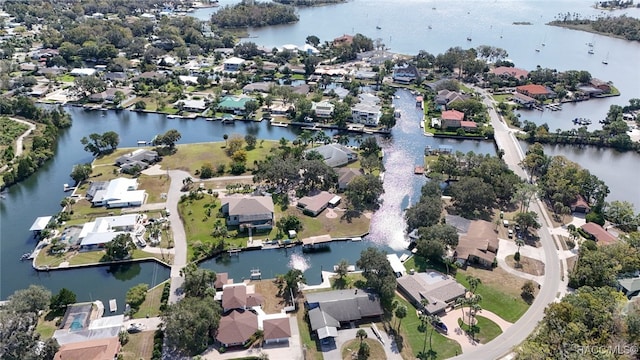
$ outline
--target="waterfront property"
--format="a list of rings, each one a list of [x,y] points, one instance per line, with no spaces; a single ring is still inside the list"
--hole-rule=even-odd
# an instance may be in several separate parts
[[[570,208],[572,212],[587,213],[591,211],[591,208],[588,203],[584,198],[582,195],[577,195],[576,200],[571,204]]]
[[[315,113],[316,117],[326,119],[331,117],[334,110],[334,105],[331,103],[327,101],[322,101],[320,102],[313,102],[312,104],[312,108],[311,110]]]
[[[363,175],[362,171],[357,169],[346,167],[337,169],[338,179],[338,191],[345,191],[350,182],[356,177]]]
[[[581,229],[591,236],[597,242],[602,245],[607,245],[615,243],[618,239],[601,226],[598,224],[591,222],[581,225]]]
[[[474,265],[480,265],[488,268],[492,266],[495,260],[499,245],[497,233],[494,229],[495,225],[490,222],[482,220],[476,220],[469,222],[467,229],[460,234],[459,241],[453,256],[455,261],[459,266]]]
[[[135,206],[139,206],[143,204],[147,193],[143,190],[138,190],[138,184],[137,179],[117,178],[107,182],[93,182],[87,192],[87,198],[91,200],[92,206],[105,206],[108,208],[117,208]]]
[[[452,103],[456,101],[462,101],[466,100],[470,98],[470,96],[454,91],[452,91],[445,89],[441,89],[443,90],[438,91],[436,97],[434,98],[435,108],[437,110],[447,110],[447,106]]]
[[[310,195],[299,199],[297,203],[297,207],[302,210],[304,214],[312,216],[316,216],[320,214],[323,210],[327,208],[333,200],[334,202],[339,201],[339,199],[335,200],[333,199],[337,196],[326,191],[322,191],[314,195]]]
[[[236,57],[232,57],[223,61],[223,70],[226,72],[235,72],[240,70],[245,61],[244,59]]]
[[[404,64],[400,65],[396,65],[393,70],[392,78],[394,82],[402,84],[408,84],[415,81],[420,75],[420,74],[416,66],[412,64]]]
[[[337,143],[330,144],[324,145],[307,150],[304,152],[306,153],[310,151],[315,151],[322,155],[324,159],[325,164],[331,167],[340,167],[348,164],[348,163],[356,161],[358,156],[356,152],[345,146]]]
[[[245,110],[245,106],[247,102],[252,100],[252,98],[247,96],[226,96],[221,99],[220,103],[218,104],[218,108],[222,111],[232,113],[238,115],[244,114]]]
[[[245,310],[257,306],[261,306],[264,302],[264,297],[260,294],[255,292],[254,286],[248,286],[242,283],[223,285],[222,298],[222,307],[224,312],[236,309],[237,310]]]
[[[274,314],[276,317],[265,318],[263,321],[263,338],[266,345],[274,344],[278,344],[287,342],[291,336],[291,330],[290,321],[289,317],[284,317],[280,314]],[[259,316],[259,323],[261,319]]]
[[[68,306],[64,317],[58,330],[54,332],[53,336],[61,346],[89,341],[113,339],[118,339],[118,335],[123,325],[124,319],[124,315],[102,317],[104,313],[104,306],[101,302],[97,301],[92,303],[79,303]]]
[[[52,216],[43,216],[37,218],[29,229],[29,231],[33,231],[35,236],[36,235],[46,228],[52,220]]]
[[[398,289],[416,308],[421,309],[430,314],[440,314],[444,312],[448,306],[454,304],[457,299],[465,296],[466,289],[453,278],[432,270],[424,272],[409,274],[402,276],[397,279]]]
[[[231,312],[220,319],[216,340],[226,347],[240,346],[246,344],[250,338],[258,329],[258,324],[257,315],[253,312],[249,310],[232,310]]]
[[[342,325],[346,325],[354,322],[358,323],[371,321],[379,318],[383,313],[379,297],[373,293],[358,289],[350,289],[346,290],[339,290],[306,294],[306,305],[308,312],[311,330],[316,332],[319,340],[329,337],[337,337],[337,331]]]
[[[138,214],[127,214],[127,215],[103,217],[98,217],[93,221],[85,223],[82,228],[78,237],[80,249],[86,251],[103,249],[105,245],[113,240],[118,235],[129,233],[133,236],[136,231],[145,231],[140,223],[142,216]],[[141,230],[136,229],[140,226]]]
[[[236,196],[230,196],[221,198],[222,205],[221,210],[226,217],[228,226],[238,226],[242,229],[271,230],[274,224],[274,208],[273,199],[269,196],[244,196],[240,197]]]
[[[134,167],[138,167],[140,170],[144,170],[151,164],[155,163],[159,158],[158,154],[156,151],[145,149],[138,149],[118,157],[115,161],[115,165],[120,167],[121,171],[126,171]]]
[[[354,105],[351,109],[352,120],[354,123],[358,123],[363,124],[367,126],[378,126],[382,113],[380,106],[367,103],[359,103]]]
[[[529,72],[524,69],[513,67],[500,66],[498,67],[492,68],[489,72],[493,74],[501,77],[507,79],[511,77],[520,80],[526,80],[528,76]]]
[[[110,337],[101,339],[89,340],[61,345],[58,351],[54,356],[54,360],[82,359],[83,360],[107,360],[116,359],[121,348],[121,345],[118,337]]]
[[[530,84],[526,85],[516,86],[516,92],[529,96],[538,100],[542,100],[546,99],[555,98],[557,94],[552,90],[546,86],[535,84]]]

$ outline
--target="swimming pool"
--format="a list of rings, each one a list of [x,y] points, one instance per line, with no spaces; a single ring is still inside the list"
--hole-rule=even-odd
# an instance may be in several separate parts
[[[84,327],[85,322],[87,315],[86,313],[77,313],[72,315],[73,319],[69,327],[70,331],[75,331],[82,330]]]

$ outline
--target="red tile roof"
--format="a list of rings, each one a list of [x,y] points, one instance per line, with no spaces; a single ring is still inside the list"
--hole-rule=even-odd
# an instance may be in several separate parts
[[[464,128],[477,128],[477,124],[473,121],[461,121],[460,125]]]
[[[516,86],[516,91],[535,96],[538,95],[543,95],[550,94],[550,92],[545,86],[536,84],[530,84],[528,85]]]
[[[117,337],[110,338],[107,338],[95,340],[91,340],[61,345],[59,351],[54,355],[54,360],[113,360],[117,355],[121,347]]]
[[[464,118],[464,113],[461,112],[456,110],[447,110],[442,112],[441,118],[445,120],[455,120],[462,121]]]
[[[245,308],[247,304],[247,294],[245,285],[235,285],[233,286],[228,286],[223,289],[222,301],[222,305],[223,309],[238,309]]]
[[[581,226],[582,229],[595,237],[597,242],[603,245],[608,245],[616,242],[617,238],[612,235],[599,225],[593,222],[589,222]]]

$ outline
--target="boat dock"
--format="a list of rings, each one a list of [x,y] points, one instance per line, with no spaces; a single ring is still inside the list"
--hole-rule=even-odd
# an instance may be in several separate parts
[[[110,299],[109,302],[109,308],[112,313],[117,311],[117,304],[116,299]]]
[[[239,256],[241,251],[240,249],[230,249],[229,251],[228,249],[228,254],[231,256]]]
[[[260,280],[261,278],[261,273],[260,269],[251,269],[250,278],[252,280]]]

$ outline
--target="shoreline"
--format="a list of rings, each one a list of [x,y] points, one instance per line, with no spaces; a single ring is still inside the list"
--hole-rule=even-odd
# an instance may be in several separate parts
[[[161,260],[154,257],[146,257],[144,258],[132,259],[93,263],[72,265],[51,267],[47,265],[40,266],[36,265],[36,261],[35,257],[32,263],[32,267],[37,271],[42,272],[56,271],[63,270],[70,270],[84,268],[96,267],[105,266],[122,265],[136,263],[151,262],[155,262],[170,269],[172,266],[166,263]]]

